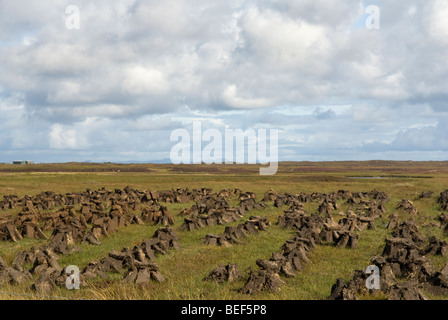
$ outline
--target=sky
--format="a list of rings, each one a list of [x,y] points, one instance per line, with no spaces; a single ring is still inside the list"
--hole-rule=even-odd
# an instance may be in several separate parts
[[[352,1],[348,0],[246,0],[213,1],[209,0],[168,1],[138,0],[0,0],[0,162],[19,160],[46,162],[92,161],[99,162],[169,161],[174,144],[169,135],[176,129],[192,130],[194,121],[201,121],[203,129],[278,129],[278,161],[397,160],[448,160],[448,2],[443,0]],[[378,9],[374,17],[365,9],[372,5]],[[368,21],[377,23],[378,28],[368,27]]]

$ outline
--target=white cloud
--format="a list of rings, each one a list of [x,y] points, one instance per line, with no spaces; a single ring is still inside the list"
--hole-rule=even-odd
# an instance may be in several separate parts
[[[436,41],[446,44],[448,44],[448,22],[447,18],[448,14],[448,2],[441,0],[432,1],[432,13],[431,11],[432,16],[429,17],[429,35]]]
[[[76,0],[81,12],[81,30],[70,31],[65,28],[65,9],[69,1],[44,0],[36,2],[17,0],[0,2],[0,147],[3,155],[25,159],[27,154],[37,154],[44,159],[141,158],[162,157],[170,152],[169,133],[172,128],[187,127],[193,119],[203,119],[208,126],[241,128],[266,127],[282,129],[286,155],[291,159],[302,156],[310,159],[377,156],[385,146],[384,157],[400,158],[400,154],[415,155],[410,150],[424,144],[432,146],[422,151],[421,157],[442,156],[444,151],[435,151],[437,133],[442,136],[448,101],[447,30],[448,7],[444,1],[399,1],[392,3],[378,3],[381,10],[381,30],[368,30],[362,26],[353,27],[363,14],[364,6],[357,0],[328,0],[280,1],[231,0],[224,2],[198,0],[192,1]],[[120,152],[124,144],[129,149],[128,153]]]
[[[169,89],[169,85],[163,72],[154,68],[137,65],[129,67],[125,72],[125,77],[123,81],[123,89],[132,94],[139,94],[149,95],[153,94],[158,95],[165,94]]]
[[[261,98],[244,98],[239,96],[237,87],[235,84],[227,86],[222,95],[225,102],[229,105],[235,108],[241,108],[245,109],[254,108],[261,108],[269,106],[270,102],[268,100]]]
[[[66,130],[62,125],[56,124],[52,126],[50,133],[50,149],[77,149],[77,143],[76,134],[75,130]]]
[[[242,28],[246,36],[246,44],[252,51],[258,55],[260,62],[268,65],[272,69],[279,70],[292,69],[296,72],[308,74],[325,73],[326,69],[326,63],[321,63],[327,58],[330,51],[330,45],[325,27],[309,23],[305,20],[293,19],[288,17],[281,13],[268,9],[261,11],[256,7],[251,7],[242,18]]]

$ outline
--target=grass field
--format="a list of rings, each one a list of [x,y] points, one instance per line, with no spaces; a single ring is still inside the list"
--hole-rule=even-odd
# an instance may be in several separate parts
[[[322,192],[336,192],[341,189],[357,192],[376,190],[387,192],[391,200],[386,204],[387,214],[375,222],[377,229],[359,232],[359,249],[338,248],[327,245],[317,246],[310,254],[311,262],[295,278],[282,279],[286,282],[278,293],[264,293],[252,296],[240,294],[237,290],[245,284],[249,268],[259,270],[254,261],[261,258],[269,259],[272,253],[280,250],[283,243],[294,236],[294,231],[284,229],[276,225],[277,219],[287,207],[275,208],[271,202],[268,209],[251,211],[250,215],[265,215],[272,224],[268,231],[247,237],[245,245],[237,244],[230,247],[210,247],[202,243],[206,233],[218,234],[224,232],[224,226],[207,227],[193,232],[177,231],[182,249],[163,256],[159,256],[156,262],[167,281],[163,283],[152,283],[146,287],[124,284],[116,274],[107,280],[94,281],[89,287],[78,290],[57,289],[50,296],[86,299],[276,299],[289,300],[325,299],[330,295],[330,291],[337,278],[350,279],[355,269],[366,269],[372,256],[381,254],[385,238],[391,233],[385,227],[398,202],[403,199],[412,200],[420,213],[415,219],[423,236],[437,235],[443,240],[448,240],[442,229],[437,225],[437,216],[441,213],[437,200],[440,193],[448,188],[448,162],[405,162],[367,161],[369,162],[280,163],[278,173],[272,176],[259,176],[257,165],[166,165],[144,164],[121,165],[117,164],[90,164],[70,163],[66,164],[0,165],[0,198],[4,195],[15,194],[19,196],[34,195],[44,191],[63,193],[101,189],[122,189],[128,186],[141,190],[165,190],[175,188],[211,188],[215,191],[232,188],[255,192],[259,201],[270,188],[279,193]],[[102,240],[101,247],[81,243],[79,252],[61,256],[59,262],[62,267],[73,263],[83,269],[90,261],[102,259],[110,251],[134,246],[151,237],[159,226],[141,225],[130,225]],[[219,264],[226,264],[230,262],[237,264],[244,276],[241,281],[219,284],[203,281],[204,277]],[[17,243],[0,242],[0,255],[10,264],[19,251],[44,244],[46,240],[23,239]],[[46,299],[41,296],[29,296],[31,281],[27,284],[18,286],[0,285],[0,299]],[[177,215],[182,209],[190,207],[194,202],[179,204],[167,204],[169,211],[175,219],[175,230],[182,224],[183,218]],[[439,270],[448,260],[439,256],[430,258]],[[435,193],[431,199],[418,199],[418,194],[424,190],[430,190]],[[304,205],[309,213],[317,212],[318,202]],[[17,214],[17,211],[1,211],[0,214]],[[348,205],[341,201],[341,210],[346,210]],[[400,221],[410,218],[400,213]],[[427,295],[433,299],[447,299],[443,297]],[[237,199],[232,197],[232,204],[237,205]],[[334,220],[338,218],[335,211]]]

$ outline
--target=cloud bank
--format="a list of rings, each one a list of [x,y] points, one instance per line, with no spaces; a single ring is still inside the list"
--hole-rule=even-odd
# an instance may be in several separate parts
[[[180,127],[191,130],[192,120],[202,120],[204,125],[222,130],[226,128],[279,128],[279,160],[356,160],[379,159],[406,160],[448,160],[448,19],[448,6],[445,1],[356,1],[352,0],[256,1],[148,1],[130,0],[68,1],[44,0],[37,2],[0,0],[0,163],[18,159],[30,159],[38,162],[91,161],[146,161],[168,159],[171,147],[170,132]],[[380,8],[380,30],[370,30],[365,27],[365,8],[372,4]],[[80,12],[80,30],[66,29],[66,7],[76,5]]]

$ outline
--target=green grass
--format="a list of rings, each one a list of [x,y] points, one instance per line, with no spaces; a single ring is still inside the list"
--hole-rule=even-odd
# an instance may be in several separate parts
[[[243,238],[244,244],[235,244],[230,247],[215,247],[202,244],[207,233],[219,234],[224,232],[224,226],[207,227],[193,232],[178,231],[181,249],[164,256],[158,256],[156,262],[167,281],[163,283],[152,283],[146,287],[122,283],[120,275],[112,275],[110,279],[93,281],[89,287],[74,291],[59,287],[50,295],[73,298],[100,299],[264,299],[326,299],[330,294],[331,287],[338,277],[348,281],[356,269],[365,269],[370,263],[371,257],[382,253],[386,238],[391,232],[385,228],[389,214],[397,211],[401,221],[410,218],[407,214],[396,210],[397,203],[404,198],[412,200],[420,211],[415,219],[425,237],[435,235],[444,240],[448,240],[447,236],[437,224],[437,217],[441,212],[440,207],[436,202],[440,192],[448,188],[448,167],[443,163],[348,162],[344,163],[290,163],[280,164],[279,172],[273,176],[258,176],[258,166],[208,166],[207,171],[201,172],[201,167],[175,167],[171,165],[146,165],[127,167],[112,164],[99,165],[81,164],[36,165],[26,172],[10,165],[0,165],[0,194],[34,195],[47,190],[60,193],[79,192],[88,188],[95,190],[104,187],[108,189],[123,188],[127,186],[143,190],[164,190],[174,188],[211,188],[215,191],[237,188],[255,192],[259,201],[270,188],[280,193],[319,192],[335,192],[342,188],[353,192],[378,190],[387,192],[391,200],[386,205],[387,213],[375,222],[378,229],[359,232],[359,249],[338,248],[328,245],[319,245],[310,254],[311,263],[306,265],[294,278],[282,278],[285,282],[279,293],[263,293],[253,296],[243,295],[237,292],[246,282],[249,269],[258,270],[255,261],[259,259],[269,259],[272,253],[279,251],[284,242],[294,236],[294,231],[282,229],[275,222],[287,207],[275,208],[270,204],[268,209],[252,211],[240,221],[230,224],[237,225],[252,215],[265,215],[272,224],[267,231]],[[101,238],[102,245],[96,246],[81,243],[79,252],[60,256],[60,266],[73,264],[83,268],[91,261],[103,258],[112,250],[120,250],[124,247],[130,248],[153,236],[157,226],[143,225],[129,225],[106,237]],[[219,264],[230,263],[237,263],[244,277],[237,282],[219,284],[203,281],[204,277]],[[8,263],[12,262],[17,252],[45,244],[45,240],[25,239],[16,243],[0,242],[0,254]],[[184,218],[177,215],[183,208],[190,207],[194,202],[166,205],[175,219],[175,230],[182,224]],[[28,289],[35,278],[22,286],[0,285],[0,291],[25,295],[33,293]],[[436,269],[440,269],[448,262],[447,258],[436,256],[430,258]],[[401,176],[393,179],[347,179],[346,176],[382,176]],[[435,195],[430,199],[416,199],[422,190],[433,190]],[[309,213],[317,212],[318,202],[304,205]],[[334,220],[340,219],[335,213],[347,210],[347,205],[341,202],[341,209],[334,212]],[[32,297],[0,295],[0,299],[16,298],[31,299]],[[17,209],[0,214],[16,214]],[[380,299],[384,296],[372,297],[368,296],[364,299]],[[231,204],[236,206],[237,200],[233,197]],[[33,297],[39,300],[45,297]]]

